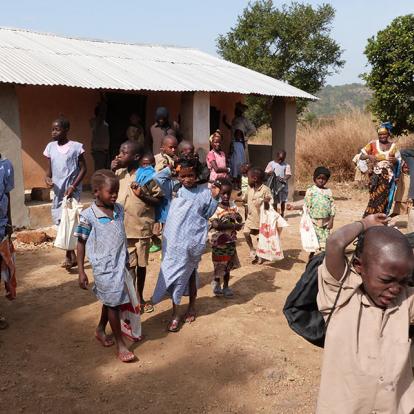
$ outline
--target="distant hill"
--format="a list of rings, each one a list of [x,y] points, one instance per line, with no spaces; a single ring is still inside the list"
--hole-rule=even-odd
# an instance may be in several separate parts
[[[364,110],[373,93],[364,85],[356,83],[351,84],[347,84],[336,86],[327,85],[320,92],[316,94],[320,99],[319,101],[311,103],[308,107],[308,111],[318,117],[331,116],[343,112],[347,112],[353,108]]]

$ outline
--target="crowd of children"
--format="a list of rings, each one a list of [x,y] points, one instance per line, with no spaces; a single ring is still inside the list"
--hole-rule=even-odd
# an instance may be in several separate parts
[[[313,176],[313,185],[306,190],[303,206],[286,205],[291,168],[286,162],[286,151],[280,149],[265,170],[247,164],[242,130],[236,129],[230,158],[222,151],[223,141],[220,131],[216,131],[210,138],[211,148],[204,165],[199,159],[192,144],[186,141],[178,142],[176,137],[166,134],[160,141],[159,154],[146,153],[138,140],[125,140],[111,164],[111,170],[99,169],[90,180],[95,200],[90,207],[82,211],[75,233],[77,240],[77,256],[72,249],[66,253],[65,267],[69,269],[77,265],[80,288],[87,289],[89,282],[85,269],[85,257],[90,261],[94,280],[93,291],[102,305],[100,319],[95,332],[96,339],[105,347],[116,346],[118,358],[125,363],[136,359],[124,340],[120,312],[122,306],[133,302],[130,291],[126,287],[126,279],[132,277],[141,312],[154,312],[154,306],[167,296],[172,298],[172,315],[167,327],[169,332],[177,332],[183,323],[193,323],[196,318],[196,300],[199,281],[198,266],[209,240],[214,271],[211,283],[213,295],[231,299],[235,294],[230,286],[230,272],[240,266],[237,250],[237,234],[242,230],[253,264],[262,264],[267,256],[262,252],[274,249],[275,257],[283,258],[280,237],[282,229],[288,225],[283,217],[286,210],[301,209],[309,216],[319,245],[310,255],[324,251],[325,259],[319,270],[318,306],[324,317],[330,320],[325,342],[325,350],[317,413],[332,412],[332,407],[341,402],[341,412],[368,412],[409,413],[414,407],[414,387],[410,355],[409,325],[414,323],[414,289],[408,286],[414,267],[413,251],[405,237],[397,230],[386,226],[388,217],[383,213],[367,214],[361,221],[345,226],[330,236],[336,212],[332,192],[327,186],[331,173],[325,166],[316,167]],[[54,191],[52,214],[55,223],[59,224],[62,205],[67,198],[79,199],[86,168],[82,144],[68,138],[70,123],[62,117],[52,123],[52,139],[43,153],[49,160],[45,181]],[[10,234],[11,222],[9,193],[13,188],[13,171],[10,163],[0,157],[0,235],[2,240]],[[146,273],[153,236],[156,231],[161,238],[162,254],[159,274],[151,300],[144,300]],[[394,215],[404,214],[411,206],[408,197],[409,180],[408,166],[403,164],[400,175],[394,177],[401,183],[395,194]],[[359,236],[356,252],[350,264],[345,258],[345,248]],[[190,296],[185,315],[179,315],[178,308],[183,296]],[[368,145],[361,157],[353,161],[358,165],[372,157]],[[386,202],[377,195],[370,198],[370,209]],[[241,214],[235,200],[245,204],[245,214]],[[0,317],[0,330],[7,322]],[[394,148],[382,138],[389,151]],[[109,322],[112,336],[105,331]]]

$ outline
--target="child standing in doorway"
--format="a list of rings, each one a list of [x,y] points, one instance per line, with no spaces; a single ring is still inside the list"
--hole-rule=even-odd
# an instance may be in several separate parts
[[[93,290],[97,297],[102,303],[101,317],[95,332],[96,339],[105,347],[113,346],[114,342],[111,337],[106,334],[106,327],[109,322],[117,347],[118,358],[123,362],[130,362],[135,359],[135,355],[129,351],[122,337],[120,318],[120,306],[130,301],[125,285],[125,272],[128,265],[128,255],[124,225],[124,211],[121,205],[116,202],[119,189],[119,181],[115,174],[108,170],[99,170],[92,175],[91,184],[95,199],[92,205],[81,213],[80,223],[75,233],[78,240],[77,248],[78,258],[79,284],[82,289],[87,289],[89,281],[84,269],[85,251],[92,266],[94,278],[94,285]]]
[[[249,187],[246,196],[248,213],[243,232],[244,232],[244,236],[250,250],[250,256],[254,265],[259,260],[256,254],[256,250],[253,245],[252,235],[257,236],[259,235],[260,223],[260,209],[263,203],[265,208],[269,208],[269,204],[272,200],[271,191],[267,186],[263,184],[264,178],[264,171],[256,167],[251,167],[248,172],[248,183]]]
[[[43,154],[48,158],[48,165],[45,178],[46,185],[50,188],[53,188],[54,196],[52,204],[52,216],[53,220],[56,225],[60,225],[63,197],[73,198],[79,202],[82,189],[81,183],[86,174],[86,163],[84,157],[84,151],[82,143],[68,139],[68,133],[71,125],[67,119],[60,117],[53,122],[51,135],[53,140],[46,147]],[[71,250],[66,252],[66,259],[62,266],[68,270],[72,269],[77,264],[75,252]]]
[[[286,156],[286,150],[281,150],[276,153],[275,160],[269,162],[265,170],[266,174],[274,174],[277,182],[276,186],[280,185],[282,187],[277,192],[276,197],[273,198],[274,208],[277,212],[277,205],[280,204],[280,213],[283,218],[284,216],[286,203],[288,198],[288,181],[291,177],[291,169],[290,165],[285,162]]]
[[[231,182],[227,179],[222,179],[217,182],[220,184],[220,203],[215,213],[210,219],[210,242],[212,246],[212,259],[214,267],[214,279],[212,283],[213,292],[216,296],[220,296],[224,295],[225,299],[233,297],[233,292],[229,285],[230,271],[239,267],[240,265],[236,250],[237,232],[243,228],[242,217],[239,213],[236,205],[231,198],[233,186]],[[223,288],[221,286],[223,280]]]
[[[179,189],[175,188],[167,220],[164,228],[162,248],[163,248],[162,261],[157,283],[153,296],[153,303],[159,303],[167,293],[172,297],[173,313],[167,329],[171,332],[177,332],[180,328],[181,319],[178,313],[178,307],[184,294],[189,294],[189,305],[183,322],[192,323],[196,317],[195,303],[197,292],[197,269],[206,245],[208,229],[208,220],[214,213],[218,205],[219,190],[216,186],[212,185],[210,190],[206,185],[197,185],[197,162],[193,159],[183,159],[176,162],[179,184]],[[161,182],[161,188],[166,187],[167,191],[171,184],[171,171],[168,167],[158,174],[158,182]]]
[[[154,309],[151,303],[145,301],[143,293],[146,279],[146,268],[148,264],[151,241],[155,219],[155,207],[160,204],[162,196],[160,188],[152,178],[155,172],[150,164],[152,160],[142,156],[143,148],[137,141],[127,141],[121,145],[119,154],[112,163],[112,168],[120,180],[119,192],[117,202],[121,204],[125,211],[125,227],[128,244],[129,258],[129,265],[136,273],[136,282],[137,290],[142,312],[152,312]]]
[[[210,182],[214,182],[216,179],[227,178],[229,170],[228,170],[226,162],[226,156],[222,149],[222,135],[218,134],[213,135],[211,144],[212,148],[208,153],[206,161],[207,161],[207,166],[210,171]]]
[[[235,187],[238,191],[241,187],[241,166],[246,163],[246,145],[243,131],[237,128],[234,132],[234,136],[231,144],[230,155],[231,172],[233,180],[235,184]]]

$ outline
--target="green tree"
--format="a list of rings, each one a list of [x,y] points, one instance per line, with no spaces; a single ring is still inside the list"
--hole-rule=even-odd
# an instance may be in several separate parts
[[[388,27],[377,33],[376,37],[370,38],[364,52],[371,67],[371,72],[362,75],[369,88],[373,90],[374,95],[370,104],[370,108],[379,121],[390,121],[394,126],[393,132],[398,135],[410,131],[414,131],[414,14],[395,18]]]
[[[225,59],[278,79],[286,81],[290,84],[311,93],[316,93],[324,86],[327,76],[339,70],[345,63],[341,58],[342,52],[339,45],[330,37],[331,25],[335,15],[335,11],[331,5],[324,4],[314,8],[310,5],[295,3],[284,5],[279,9],[275,7],[272,0],[261,0],[249,4],[238,18],[237,23],[227,34],[219,36],[217,40],[218,53]],[[272,99],[268,97],[248,97],[249,115],[258,126],[270,121],[270,114],[269,109]],[[300,113],[306,107],[306,101],[300,101],[297,109]]]

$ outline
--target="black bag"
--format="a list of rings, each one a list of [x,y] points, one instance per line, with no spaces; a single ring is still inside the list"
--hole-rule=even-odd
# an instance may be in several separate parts
[[[318,269],[325,257],[324,252],[314,256],[308,263],[303,274],[292,291],[287,298],[283,311],[291,329],[311,343],[319,347],[324,347],[325,336],[327,328],[338,301],[343,285],[345,278],[341,281],[338,292],[331,310],[326,321],[326,323],[317,306],[318,282]]]
[[[280,191],[286,187],[286,182],[284,181],[279,177],[277,177],[273,172],[269,177],[266,182],[266,184],[270,189],[274,200],[275,202]]]

